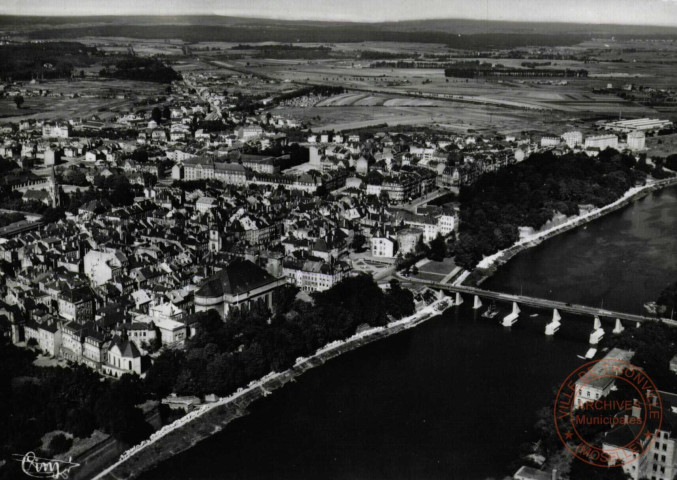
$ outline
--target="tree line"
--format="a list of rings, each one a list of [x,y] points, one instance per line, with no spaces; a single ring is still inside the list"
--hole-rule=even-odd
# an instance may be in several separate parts
[[[99,72],[100,76],[108,77],[127,80],[144,81],[163,83],[170,83],[181,78],[180,74],[173,69],[157,59],[133,57],[129,56],[124,58],[116,63],[113,68],[105,67]]]
[[[538,230],[558,212],[568,216],[579,214],[579,205],[604,206],[618,199],[630,188],[645,181],[646,173],[637,167],[637,162],[633,156],[621,154],[614,150],[608,149],[593,158],[581,153],[556,156],[550,151],[531,155],[526,161],[506,167],[499,172],[492,172],[482,175],[474,184],[462,187],[460,193],[460,235],[454,246],[457,264],[471,271],[483,257],[509,247],[519,239],[519,227],[531,227]]]
[[[199,320],[200,324],[196,336],[188,341],[186,351],[164,351],[146,375],[145,384],[150,395],[161,398],[173,392],[182,395],[204,395],[212,393],[224,396],[272,371],[281,371],[291,367],[298,357],[310,355],[327,343],[349,337],[362,325],[381,326],[388,322],[388,316],[400,318],[414,313],[413,295],[409,290],[403,289],[395,281],[387,293],[383,292],[369,275],[360,275],[342,281],[327,291],[311,293],[313,304],[295,299],[298,291],[297,287],[287,286],[277,290],[275,296],[275,314],[261,304],[249,310],[232,309],[224,323],[215,311],[204,313]]]
[[[125,374],[119,381],[102,380],[99,374],[80,364],[72,368],[56,367],[37,367],[32,364],[35,357],[33,352],[16,347],[10,343],[7,337],[0,337],[0,361],[4,367],[0,369],[0,429],[0,460],[8,461],[0,470],[0,480],[21,478],[20,464],[12,460],[10,455],[32,451],[39,456],[48,458],[67,449],[68,440],[60,438],[50,444],[44,449],[40,448],[42,435],[55,430],[62,430],[80,438],[89,437],[95,429],[102,430],[127,445],[132,445],[149,436],[153,429],[146,421],[143,412],[135,406],[145,401],[141,378]]]

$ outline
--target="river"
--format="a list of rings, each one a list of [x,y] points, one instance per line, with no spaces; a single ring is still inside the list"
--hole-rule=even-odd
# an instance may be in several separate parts
[[[537,410],[550,401],[553,387],[581,362],[576,356],[585,352],[592,319],[564,315],[562,328],[554,338],[545,337],[542,330],[551,313],[525,310],[516,326],[508,330],[498,325],[500,316],[490,321],[477,315],[467,301],[459,308],[453,308],[417,328],[355,350],[303,375],[297,381],[252,405],[251,414],[233,422],[226,429],[142,476],[143,480],[186,479],[472,479],[501,478],[514,472],[520,444],[534,440],[532,430]],[[593,305],[639,313],[643,302],[654,299],[664,285],[677,278],[677,189],[673,188],[651,195],[588,225],[549,240],[516,256],[482,287]],[[506,313],[509,305],[499,307]]]
[[[652,193],[623,208],[585,226],[559,235],[515,257],[484,283],[481,287],[515,293],[522,292],[526,295],[606,308],[631,313],[644,313],[643,304],[654,299],[666,285],[677,280],[677,188],[673,187]]]

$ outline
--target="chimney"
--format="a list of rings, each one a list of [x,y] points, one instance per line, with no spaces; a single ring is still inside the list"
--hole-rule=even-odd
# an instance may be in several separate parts
[[[558,480],[559,476],[558,477],[558,472],[557,468],[553,468],[552,471],[552,480]]]

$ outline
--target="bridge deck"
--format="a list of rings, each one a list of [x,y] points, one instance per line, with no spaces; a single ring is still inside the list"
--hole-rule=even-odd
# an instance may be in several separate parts
[[[662,321],[672,326],[677,326],[677,322],[669,319],[662,319],[645,315],[640,315],[614,311],[593,307],[568,303],[559,301],[491,291],[469,286],[445,284],[408,279],[410,282],[428,286],[432,288],[472,295],[477,295],[484,298],[508,302],[516,302],[519,304],[538,308],[549,309],[558,309],[558,311],[582,315],[592,315],[634,322]]]

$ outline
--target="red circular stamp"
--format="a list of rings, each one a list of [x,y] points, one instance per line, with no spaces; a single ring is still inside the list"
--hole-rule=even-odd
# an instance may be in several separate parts
[[[599,467],[623,466],[636,461],[650,450],[661,427],[663,417],[662,402],[655,384],[642,369],[626,361],[608,357],[581,365],[568,376],[558,390],[554,406],[554,421],[558,436],[569,451],[581,461]]]

